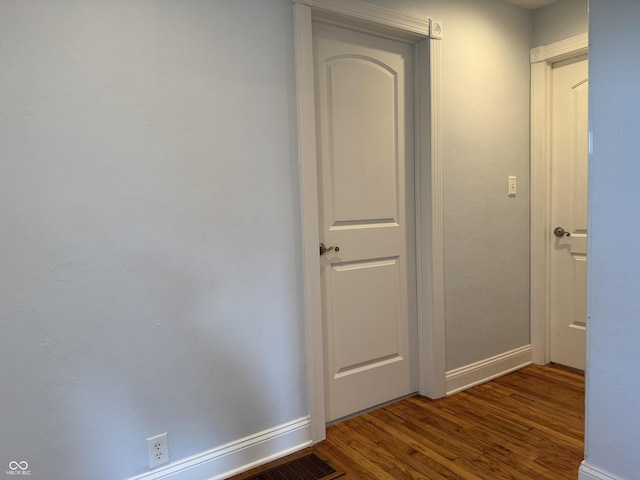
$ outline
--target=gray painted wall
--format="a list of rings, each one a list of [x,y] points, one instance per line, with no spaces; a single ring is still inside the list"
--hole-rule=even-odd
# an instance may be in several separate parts
[[[444,23],[444,37],[442,45],[444,192],[446,331],[447,370],[458,368],[529,344],[529,112],[530,80],[529,50],[533,39],[533,12],[498,0],[422,1],[371,0],[370,2],[407,13],[439,19]],[[507,197],[507,178],[510,174],[518,177],[518,193],[516,198]]]
[[[532,47],[553,43],[562,40],[588,32],[588,0],[561,0],[558,2],[534,11],[534,34]]]
[[[0,240],[0,469],[14,459],[29,460],[34,478],[82,480],[123,478],[146,470],[145,437],[168,430],[173,459],[184,458],[307,414],[294,81],[292,18],[290,0],[140,2],[36,2],[0,1],[0,220],[3,231]],[[446,26],[443,40],[447,365],[452,370],[529,343],[528,288],[528,250],[529,48],[533,43],[533,13],[497,0],[375,0],[379,4],[405,12],[439,18]],[[518,197],[506,197],[508,175],[518,176]]]
[[[146,437],[167,431],[173,459],[186,457],[307,415],[297,156],[295,89],[291,2],[287,0],[199,1],[69,1],[49,2],[9,0],[0,2],[0,286],[0,472],[13,460],[27,460],[34,479],[58,480],[119,479],[147,470]]]
[[[637,368],[640,363],[640,321],[640,280],[638,276],[640,257],[637,252],[640,241],[640,224],[638,220],[638,185],[640,181],[640,145],[637,139],[640,98],[637,94],[637,79],[640,74],[640,52],[637,47],[640,37],[637,21],[640,16],[640,3],[630,0],[590,0],[590,127],[593,137],[593,152],[590,158],[589,217],[589,267],[588,342],[586,412],[586,461],[588,465],[619,479],[639,478],[640,460],[637,447],[640,440],[640,419],[638,412],[640,397]]]

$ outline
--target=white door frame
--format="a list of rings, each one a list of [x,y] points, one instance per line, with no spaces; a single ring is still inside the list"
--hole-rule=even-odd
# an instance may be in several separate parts
[[[582,55],[588,52],[588,34],[582,34],[559,42],[534,48],[530,51],[531,73],[531,199],[530,308],[531,339],[533,362],[537,364],[546,364],[550,362],[550,313],[549,309],[550,263],[550,246],[551,170],[551,87],[552,64],[558,61]]]
[[[318,200],[312,30],[312,20],[321,19],[411,42],[414,46],[415,123],[416,243],[419,354],[418,362],[420,393],[433,398],[443,397],[446,393],[443,250],[441,82],[440,78],[442,23],[434,21],[415,18],[356,0],[294,0],[294,20],[301,204],[307,360],[308,401],[312,442],[318,442],[325,438],[322,308],[320,278]]]

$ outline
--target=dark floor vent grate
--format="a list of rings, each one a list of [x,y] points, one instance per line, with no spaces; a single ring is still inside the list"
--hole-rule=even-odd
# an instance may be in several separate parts
[[[271,466],[261,472],[245,477],[233,477],[239,480],[329,480],[334,479],[344,474],[345,472],[337,469],[331,465],[329,461],[321,457],[315,452],[307,452],[302,455],[287,460],[279,465]]]

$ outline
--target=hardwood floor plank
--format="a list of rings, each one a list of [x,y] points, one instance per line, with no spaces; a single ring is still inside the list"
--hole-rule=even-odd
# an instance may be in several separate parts
[[[348,452],[345,451],[340,448],[331,440],[327,434],[327,440],[316,446],[317,450],[328,457],[333,459],[346,471],[346,475],[339,478],[346,479],[378,480],[368,469],[366,465],[360,464],[351,457]]]
[[[363,442],[363,435],[362,435],[345,422],[331,427],[334,431],[331,440],[338,447],[345,451],[353,461],[357,462],[362,466],[366,467],[367,471],[374,475],[374,478],[381,480],[398,480],[398,476],[392,476],[386,472],[394,467],[393,460],[388,460],[388,453],[382,449],[378,449],[373,445],[368,445],[367,441]]]
[[[401,443],[431,460],[431,467],[439,472],[440,475],[447,475],[443,478],[457,478],[454,475],[466,474],[467,476],[462,478],[475,478],[473,477],[468,477],[468,472],[461,472],[456,464],[449,458],[453,453],[448,451],[449,457],[437,452],[437,446],[424,437],[419,440],[415,439],[408,429],[397,422],[388,424],[374,415],[370,415],[364,422],[370,422],[379,436],[382,431],[385,434],[395,442]]]
[[[576,480],[584,448],[584,377],[580,372],[555,365],[531,366],[446,398],[435,400],[415,396],[328,427],[326,440],[313,447],[333,460],[348,472],[341,479],[350,480]]]
[[[373,412],[372,417],[381,422],[381,428],[385,429],[392,428],[396,431],[410,438],[412,443],[416,445],[414,448],[426,448],[450,460],[453,460],[461,455],[472,457],[482,455],[482,450],[474,445],[471,438],[465,439],[455,438],[448,434],[446,430],[439,430],[423,421],[412,416],[413,412],[402,409],[383,409]]]
[[[509,401],[516,399],[518,403],[522,403],[542,414],[556,416],[560,416],[565,419],[568,414],[574,416],[577,421],[583,423],[584,417],[583,413],[575,410],[574,406],[581,403],[574,401],[570,403],[570,408],[557,409],[563,403],[557,398],[550,402],[539,396],[530,394],[522,390],[496,383],[492,385],[492,388],[484,391],[483,398],[490,401],[503,401],[507,396]]]
[[[466,397],[465,400],[476,406],[475,412],[468,415],[477,415],[481,412],[486,415],[484,419],[476,418],[477,421],[491,427],[497,432],[508,433],[517,438],[519,437],[517,427],[527,430],[536,428],[551,436],[557,437],[565,441],[578,446],[582,444],[582,439],[577,435],[578,431],[578,427],[568,421],[564,423],[556,418],[546,418],[543,416],[537,416],[533,420],[528,417],[529,411],[523,411],[523,407],[514,401],[506,405],[502,405],[498,402],[492,403],[488,403],[481,399],[473,397]],[[487,413],[487,409],[491,409],[494,413]],[[519,422],[517,426],[511,423],[515,421]]]
[[[455,416],[458,426],[454,429],[446,429],[442,430],[441,435],[452,437],[458,441],[469,442],[482,452],[471,455],[464,455],[464,453],[454,447],[451,452],[451,455],[460,456],[467,458],[471,458],[479,456],[484,452],[500,445],[508,445],[512,449],[517,450],[522,457],[533,461],[536,457],[531,454],[530,446],[523,435],[513,436],[486,425],[483,417],[475,414],[472,409],[470,414],[467,409],[470,405],[466,402],[461,403]],[[454,404],[454,398],[450,397],[449,399],[445,399],[450,411]],[[455,398],[455,403],[459,403],[459,398]],[[419,396],[414,398],[421,400]],[[430,406],[427,402],[426,407]],[[418,421],[423,422],[422,418]]]

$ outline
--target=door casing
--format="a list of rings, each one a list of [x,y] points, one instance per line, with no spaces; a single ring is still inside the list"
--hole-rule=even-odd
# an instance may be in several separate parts
[[[550,362],[550,313],[549,308],[550,268],[550,244],[552,233],[550,228],[551,188],[551,86],[552,64],[558,61],[583,55],[588,52],[588,34],[582,34],[559,42],[534,48],[530,51],[531,73],[531,208],[530,297],[530,319],[532,352],[533,362],[537,364],[546,364]]]
[[[315,116],[315,97],[313,68],[312,21],[317,18],[351,28],[412,42],[414,46],[415,177],[416,244],[418,315],[418,370],[420,393],[434,399],[446,395],[443,246],[441,80],[440,81],[442,22],[411,17],[386,9],[354,0],[294,0],[294,22],[301,203],[305,318],[306,326],[308,400],[312,443],[325,439],[325,421],[321,291],[320,284],[318,201]]]

